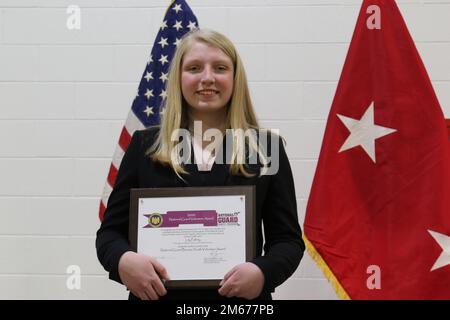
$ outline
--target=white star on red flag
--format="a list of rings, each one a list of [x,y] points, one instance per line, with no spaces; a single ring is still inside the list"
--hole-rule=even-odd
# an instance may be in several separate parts
[[[443,234],[431,230],[427,230],[430,234],[435,240],[443,250],[441,254],[438,258],[435,263],[432,267],[430,271],[433,271],[439,268],[441,268],[445,266],[450,265],[450,236]]]
[[[360,145],[366,153],[367,153],[374,163],[376,163],[375,140],[389,134],[397,131],[397,130],[377,125],[374,122],[374,103],[372,102],[363,115],[360,120],[358,120],[338,114],[337,115],[350,132],[350,136],[346,140],[338,152],[345,151]]]

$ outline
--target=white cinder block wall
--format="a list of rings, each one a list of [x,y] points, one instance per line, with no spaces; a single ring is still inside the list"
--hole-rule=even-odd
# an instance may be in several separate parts
[[[0,299],[125,299],[128,295],[123,288],[109,280],[97,260],[94,243],[99,221],[97,216],[99,201],[112,155],[122,126],[129,110],[156,34],[169,0],[0,0]],[[306,204],[328,112],[352,34],[361,2],[355,0],[188,0],[202,26],[218,30],[229,36],[237,44],[245,63],[257,112],[264,127],[279,128],[286,139],[295,179],[298,202],[299,220],[303,223]],[[427,68],[446,116],[450,119],[450,0],[398,0],[399,5]],[[306,255],[293,277],[277,290],[274,297],[278,299],[336,299],[336,295],[315,265]],[[68,5],[78,5],[81,9],[81,30],[67,30]],[[67,289],[67,267],[77,265],[81,270],[81,289]]]

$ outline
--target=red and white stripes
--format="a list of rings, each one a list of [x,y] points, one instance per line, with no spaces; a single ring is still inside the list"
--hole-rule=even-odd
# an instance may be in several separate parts
[[[109,197],[115,184],[116,179],[119,168],[125,152],[126,151],[131,140],[132,134],[137,130],[141,130],[146,128],[134,114],[133,110],[130,110],[128,117],[120,135],[118,144],[115,151],[105,185],[102,195],[100,203],[99,211],[99,215],[100,221],[103,221],[104,216]]]

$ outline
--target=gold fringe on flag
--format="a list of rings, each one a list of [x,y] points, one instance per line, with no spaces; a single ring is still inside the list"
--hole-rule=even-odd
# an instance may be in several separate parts
[[[311,257],[322,271],[324,275],[331,284],[339,298],[345,300],[350,300],[349,296],[334,275],[331,270],[311,243],[303,233],[303,239],[305,243],[307,251]]]

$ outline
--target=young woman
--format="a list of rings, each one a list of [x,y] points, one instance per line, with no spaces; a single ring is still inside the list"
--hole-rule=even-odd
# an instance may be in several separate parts
[[[275,154],[269,154],[268,149],[260,146],[257,136],[248,135],[244,141],[231,140],[231,157],[224,152],[208,152],[207,141],[192,138],[194,160],[181,162],[178,150],[179,141],[173,141],[173,133],[180,129],[192,130],[201,121],[201,134],[212,128],[226,136],[226,129],[259,130],[249,93],[244,67],[234,45],[223,35],[215,31],[195,30],[184,37],[178,47],[170,69],[164,115],[159,126],[135,132],[121,164],[115,186],[110,196],[102,225],[98,231],[96,243],[98,258],[113,280],[123,283],[130,291],[130,298],[148,299],[155,300],[160,298],[185,299],[218,299],[222,298],[271,299],[271,292],[291,276],[298,266],[303,254],[304,246],[298,221],[294,185],[290,165],[280,138],[275,136],[279,148]],[[233,185],[256,185],[256,236],[257,256],[253,261],[237,265],[224,275],[219,288],[211,290],[166,290],[162,280],[171,278],[165,268],[155,258],[131,251],[128,239],[130,188],[213,186],[229,186]],[[257,154],[260,161],[250,164],[240,160],[239,154],[249,155],[249,151]],[[277,164],[277,171],[266,175],[269,157]],[[230,144],[227,138],[217,143]]]

